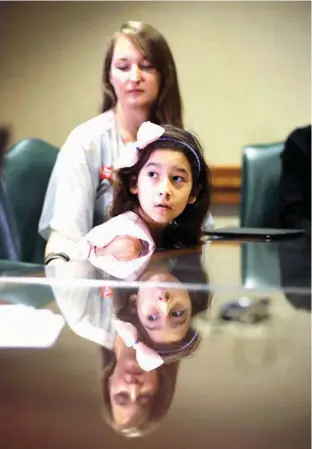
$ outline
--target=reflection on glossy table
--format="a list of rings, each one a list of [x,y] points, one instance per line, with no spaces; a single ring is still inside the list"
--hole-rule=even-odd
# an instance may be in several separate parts
[[[198,349],[193,355],[178,362],[175,389],[169,408],[152,433],[141,438],[126,438],[112,429],[104,419],[101,346],[75,333],[72,326],[64,325],[53,344],[45,348],[4,348],[5,344],[0,348],[0,447],[4,449],[95,448],[175,448],[262,449],[266,447],[277,449],[310,449],[311,406],[311,342],[311,274],[310,241],[300,238],[277,243],[247,242],[211,242],[206,245],[201,258],[208,280],[207,284],[192,284],[192,279],[197,279],[192,254],[183,256],[183,263],[189,272],[187,279],[188,287],[212,293],[211,307],[194,318],[194,325],[202,336]],[[67,279],[70,268],[63,277],[46,278],[44,271],[1,261],[0,294],[0,320],[2,307],[8,304],[25,304],[38,310],[50,310],[57,316],[61,315],[60,304],[52,294],[56,292],[54,282],[62,282],[58,287],[73,304],[85,288],[97,290],[100,285],[108,285],[112,280],[98,274],[85,276],[78,270]],[[219,317],[225,305],[242,297],[252,299],[269,298],[269,319],[254,324],[221,321]],[[172,266],[178,263],[172,254],[163,259]],[[122,288],[127,287],[126,281],[119,281]],[[79,283],[84,276],[88,286]],[[3,327],[0,334],[4,338]]]

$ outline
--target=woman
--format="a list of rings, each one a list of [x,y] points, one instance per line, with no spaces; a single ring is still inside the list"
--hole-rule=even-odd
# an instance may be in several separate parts
[[[60,152],[50,180],[39,225],[39,232],[47,240],[46,255],[52,252],[63,252],[70,256],[75,253],[75,247],[73,243],[85,235],[93,226],[107,221],[112,195],[112,168],[125,143],[136,140],[138,128],[144,121],[149,120],[157,124],[164,123],[182,127],[182,107],[175,63],[168,45],[163,36],[153,27],[144,23],[131,21],[123,24],[118,32],[112,37],[105,57],[103,75],[103,87],[104,93],[102,114],[79,126],[70,133]]]
[[[108,350],[104,347],[101,348],[102,356],[102,368],[100,377],[103,397],[103,416],[107,424],[117,432],[126,437],[142,437],[156,430],[159,426],[169,411],[175,391],[177,377],[180,361],[165,364],[150,372],[145,372],[138,366],[133,349],[123,346],[120,350],[117,346],[114,352]]]

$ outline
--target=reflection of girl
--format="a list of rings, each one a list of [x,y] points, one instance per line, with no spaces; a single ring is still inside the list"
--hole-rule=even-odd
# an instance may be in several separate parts
[[[104,417],[107,423],[117,431],[129,437],[140,436],[153,430],[157,423],[167,412],[173,397],[175,387],[177,371],[179,362],[164,364],[155,370],[147,372],[142,369],[137,362],[135,350],[126,346],[116,333],[113,324],[115,313],[113,305],[113,297],[114,291],[110,288],[87,287],[75,286],[73,278],[82,278],[103,279],[105,273],[95,269],[92,265],[86,262],[57,265],[47,265],[46,270],[47,277],[61,277],[68,280],[68,285],[52,285],[56,301],[69,327],[79,336],[101,345],[102,361],[101,381],[103,390],[104,410]],[[180,359],[177,354],[176,360]]]
[[[103,349],[103,381],[104,415],[107,422],[116,430],[127,436],[141,436],[153,430],[157,424],[166,414],[173,398],[178,368],[181,359],[192,354],[198,346],[200,339],[198,332],[190,327],[191,317],[205,310],[209,307],[211,299],[211,293],[200,291],[187,291],[180,283],[195,283],[206,284],[209,280],[200,263],[200,254],[193,253],[169,260],[150,263],[140,280],[154,282],[158,284],[156,288],[144,287],[130,289],[124,288],[114,289],[114,304],[116,308],[116,314],[119,319],[130,322],[136,326],[139,332],[140,339],[159,352],[165,363],[155,370],[146,373],[137,365],[134,350],[125,346],[122,341],[117,339],[114,352]],[[177,284],[177,287],[165,289],[160,286],[163,282]],[[162,301],[169,294],[168,302]],[[157,329],[150,324],[157,323]]]
[[[152,431],[167,412],[173,397],[179,363],[181,359],[192,354],[198,346],[200,339],[198,332],[190,327],[191,317],[205,310],[209,307],[211,299],[211,293],[200,291],[187,291],[180,283],[197,283],[204,284],[208,283],[208,278],[200,263],[200,253],[194,253],[169,260],[150,263],[140,280],[154,282],[159,285],[154,288],[143,286],[131,289],[124,288],[114,289],[114,304],[116,308],[116,314],[119,319],[130,322],[136,326],[139,332],[140,339],[159,352],[165,363],[155,370],[147,373],[141,370],[136,362],[134,350],[123,345],[121,341],[115,345],[115,352],[103,350],[103,380],[104,414],[107,421],[114,429],[128,436],[140,436]],[[177,284],[177,287],[165,289],[160,286],[163,282]],[[152,325],[157,323],[157,328]]]
[[[144,312],[141,316],[142,324],[138,315],[135,299],[139,297],[147,307],[144,285],[141,289],[114,289],[112,293],[106,288],[53,287],[57,302],[71,328],[79,335],[100,344],[102,355],[102,382],[104,405],[104,416],[107,423],[117,431],[129,437],[141,436],[152,431],[166,414],[170,406],[174,393],[178,368],[181,359],[193,353],[198,346],[200,339],[196,329],[189,328],[191,317],[208,308],[212,297],[208,292],[189,291],[186,321],[175,329],[176,309],[171,315],[158,306],[156,297],[153,302],[155,309],[152,314],[161,317],[162,328],[155,339],[154,333],[145,329]],[[141,278],[148,280],[153,279],[160,283],[165,281],[184,282],[207,283],[208,279],[200,263],[200,254],[191,254],[160,262],[152,262]],[[127,347],[115,332],[112,325],[112,321],[116,314],[119,319],[133,323],[139,331],[139,338],[158,351],[165,363],[155,370],[148,372],[143,371],[137,362],[135,349]],[[66,277],[75,277],[75,266],[79,277],[103,278],[103,272],[94,269],[88,262],[77,264],[75,263],[46,267],[46,272]],[[181,292],[183,298],[186,298],[187,292],[182,287]],[[173,307],[179,305],[174,298]],[[137,299],[138,309],[141,302]],[[179,309],[178,316],[183,309]]]
[[[117,309],[117,317],[122,320],[130,322],[139,329],[140,337],[148,346],[153,348],[163,357],[165,362],[173,361],[192,354],[198,346],[199,338],[197,331],[191,327],[192,317],[205,310],[210,306],[212,296],[210,291],[188,290],[182,286],[186,283],[206,285],[209,281],[200,261],[200,253],[193,253],[160,262],[151,262],[139,281],[154,282],[157,286],[150,287],[143,284],[138,288],[115,290],[115,305]],[[170,283],[170,288],[162,287],[163,283]]]

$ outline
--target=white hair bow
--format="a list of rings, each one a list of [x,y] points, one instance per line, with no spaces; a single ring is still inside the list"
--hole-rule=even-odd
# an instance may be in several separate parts
[[[164,134],[165,130],[164,128],[149,121],[142,123],[138,131],[137,136],[137,141],[127,143],[119,156],[116,160],[113,167],[117,170],[121,168],[131,167],[137,163],[138,159],[138,152],[153,142],[157,140]]]

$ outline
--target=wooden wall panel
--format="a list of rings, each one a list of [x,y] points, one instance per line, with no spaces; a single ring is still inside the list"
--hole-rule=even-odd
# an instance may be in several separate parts
[[[241,183],[241,167],[237,166],[215,166],[211,168],[212,176],[212,204],[217,205],[239,205],[240,201]]]

